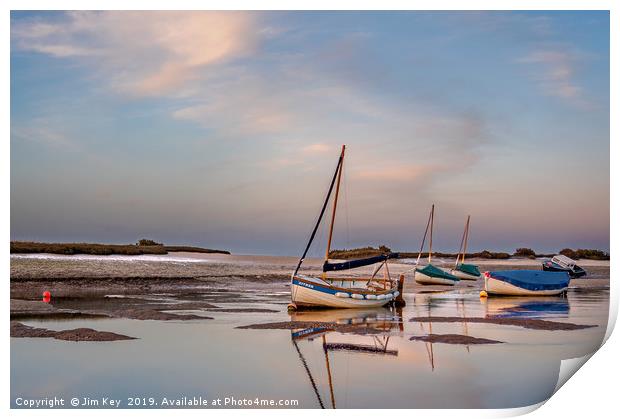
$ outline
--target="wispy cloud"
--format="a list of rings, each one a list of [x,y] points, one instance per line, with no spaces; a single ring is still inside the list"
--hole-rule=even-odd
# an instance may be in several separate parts
[[[241,12],[174,12],[168,11],[128,12],[107,11],[103,12],[68,12],[63,19],[47,22],[36,19],[21,19],[12,25],[12,41],[15,48],[24,51],[32,51],[63,58],[80,58],[102,74],[116,89],[136,95],[151,95],[168,94],[196,77],[210,66],[227,62],[250,52],[261,35],[252,14]]]
[[[408,183],[420,181],[439,170],[443,170],[446,168],[436,165],[429,165],[412,162],[404,164],[366,168],[353,173],[353,177],[363,180],[372,180],[384,182],[386,181]]]
[[[32,120],[26,125],[13,125],[11,128],[11,137],[17,140],[31,142],[41,145],[57,148],[72,148],[76,147],[75,142],[71,140],[66,128],[60,121],[47,117],[40,117]]]
[[[583,90],[576,80],[576,69],[581,57],[577,54],[561,48],[547,48],[545,49],[538,49],[519,59],[518,62],[531,65],[532,67],[531,75],[545,94],[562,99],[572,104],[586,106],[587,102],[583,94]]]
[[[429,173],[455,172],[445,161],[457,155],[459,171],[476,162],[476,146],[488,140],[482,118],[432,108],[416,100],[404,102],[373,94],[373,77],[352,78],[358,69],[382,61],[372,55],[379,52],[368,48],[365,41],[373,36],[368,33],[345,34],[343,40],[333,39],[317,43],[307,50],[272,54],[261,44],[263,40],[285,35],[282,29],[272,26],[252,13],[222,12],[70,12],[57,19],[21,18],[12,26],[12,42],[18,50],[36,52],[64,59],[73,59],[88,66],[110,86],[123,95],[175,97],[167,106],[173,119],[193,122],[209,130],[214,138],[239,139],[266,139],[274,151],[269,158],[268,167],[306,167],[298,154],[325,155],[345,143],[386,144],[379,152],[388,155],[411,143],[410,151],[395,156],[398,164],[389,168],[376,167],[377,155],[359,156],[358,176],[407,182]],[[423,152],[425,162],[422,166],[405,159]],[[261,54],[252,55],[253,65],[248,67],[238,60],[260,50]],[[284,142],[287,146],[274,148],[274,141]],[[315,170],[317,163],[313,161],[306,169]]]
[[[309,154],[319,154],[325,153],[330,151],[334,148],[327,144],[323,143],[313,143],[303,147],[302,151]]]
[[[609,69],[606,60],[589,59],[605,52],[605,30],[565,14],[519,12],[467,13],[432,13],[124,12],[15,12],[11,14],[12,100],[12,184],[18,192],[12,204],[17,234],[49,228],[61,235],[78,230],[77,219],[93,233],[109,234],[111,224],[134,236],[136,228],[164,235],[164,242],[208,237],[222,245],[264,246],[266,236],[283,248],[298,243],[323,198],[342,144],[348,144],[342,188],[343,208],[351,208],[351,231],[362,232],[354,240],[360,244],[376,244],[378,240],[398,240],[409,248],[417,221],[426,219],[426,205],[436,201],[444,214],[458,216],[458,229],[465,209],[506,230],[505,238],[521,234],[523,227],[505,222],[515,217],[538,227],[542,211],[566,224],[583,217],[579,203],[567,211],[565,190],[557,190],[551,207],[530,205],[541,200],[531,182],[544,182],[553,173],[576,184],[598,185],[608,172],[604,157],[609,134],[606,95]],[[575,112],[563,103],[582,106],[588,102],[604,104],[595,112]],[[554,163],[543,158],[560,143],[569,144]],[[589,202],[605,203],[607,187],[599,185]],[[59,161],[77,177],[66,177],[67,170],[47,171]],[[56,211],[42,204],[46,196],[55,196]],[[578,175],[564,163],[576,160],[582,165]],[[441,216],[441,229],[449,229],[452,216]],[[605,228],[605,212],[591,218]],[[583,138],[592,138],[594,146],[583,148]],[[496,240],[496,230],[488,226],[487,237]],[[534,159],[524,173],[523,160]],[[536,145],[538,153],[529,153],[528,146]],[[528,116],[514,111],[528,107]],[[31,209],[45,208],[45,215]],[[542,101],[540,94],[554,98]]]

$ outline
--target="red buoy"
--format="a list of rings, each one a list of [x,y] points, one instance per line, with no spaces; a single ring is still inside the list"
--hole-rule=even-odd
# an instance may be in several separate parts
[[[48,303],[49,303],[51,299],[51,295],[50,291],[47,291],[47,290],[43,292],[43,302]]]

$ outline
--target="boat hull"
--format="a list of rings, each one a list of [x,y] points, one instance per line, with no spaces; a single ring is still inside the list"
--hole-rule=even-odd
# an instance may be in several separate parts
[[[567,287],[545,290],[530,290],[520,287],[514,285],[490,276],[491,277],[485,277],[485,289],[488,294],[494,295],[517,296],[548,296],[561,294],[567,290]]]
[[[454,285],[457,281],[452,280],[444,278],[432,276],[427,275],[419,271],[415,271],[414,276],[414,280],[418,283],[424,285]]]
[[[317,284],[306,281],[301,281],[295,278],[291,284],[291,301],[298,307],[321,307],[344,308],[360,308],[379,307],[384,306],[394,301],[398,294],[397,289],[392,289],[379,293],[363,292],[358,289],[352,290],[348,290],[329,286],[329,284]],[[345,293],[350,296],[344,297]],[[369,298],[368,295],[375,296]]]
[[[588,273],[581,268],[576,265],[574,270],[566,268],[553,264],[548,265],[543,263],[542,267],[543,271],[554,272],[564,272],[568,273],[571,278],[579,278],[584,276]]]
[[[474,281],[479,279],[481,276],[479,275],[477,276],[466,273],[456,269],[453,269],[449,272],[453,275],[462,280],[470,280]]]

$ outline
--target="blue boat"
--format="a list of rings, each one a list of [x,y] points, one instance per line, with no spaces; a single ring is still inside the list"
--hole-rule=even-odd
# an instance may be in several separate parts
[[[501,271],[485,272],[485,289],[487,294],[519,296],[552,295],[557,295],[566,291],[571,280],[567,272],[551,272],[535,270],[509,270],[507,271]]]

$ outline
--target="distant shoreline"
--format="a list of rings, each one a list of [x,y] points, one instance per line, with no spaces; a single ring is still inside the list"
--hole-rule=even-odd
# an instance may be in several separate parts
[[[530,249],[522,248],[512,254],[505,252],[494,252],[486,250],[479,252],[465,253],[465,259],[499,260],[520,259],[527,259],[550,258],[558,254],[564,254],[575,260],[583,259],[600,260],[610,260],[609,253],[598,250],[590,249],[580,249],[576,250],[568,249],[563,249],[557,253],[543,254],[539,254]],[[335,250],[330,250],[329,257],[333,259],[351,259],[371,257],[391,253],[391,249],[381,246],[377,248],[369,247],[351,249]],[[423,252],[420,254],[417,252],[394,252],[397,253],[396,259],[406,259],[417,258],[419,254],[423,258],[428,258],[428,252]],[[455,253],[433,252],[432,255],[439,258],[455,258],[459,255]]]
[[[175,245],[170,246],[161,244],[150,245],[130,244],[109,244],[87,243],[50,243],[36,242],[10,241],[10,254],[17,254],[42,253],[68,255],[78,254],[95,255],[164,255],[170,252],[180,252],[230,254],[230,252],[225,250],[212,249],[193,246]]]
[[[230,255],[231,251],[184,245],[168,245],[152,242],[148,244],[111,244],[89,243],[50,243],[40,242],[10,241],[10,254],[29,254],[42,253],[64,255],[132,255],[164,255],[175,252]],[[530,255],[517,252],[512,254],[505,252],[494,252],[486,250],[479,252],[466,253],[465,259],[490,260],[504,260],[549,258],[560,253],[565,254],[575,260],[595,260],[610,261],[609,253],[597,250],[577,249],[579,250],[564,249],[556,253],[539,254],[525,248],[530,251]],[[392,252],[389,248],[382,246],[378,248],[369,247],[350,249],[332,250],[329,255],[330,259],[338,259],[342,260],[371,257],[386,254]],[[396,259],[414,259],[418,257],[418,252],[398,252]],[[457,253],[433,252],[433,256],[437,258],[457,258]],[[428,253],[423,251],[420,258],[428,258]]]

